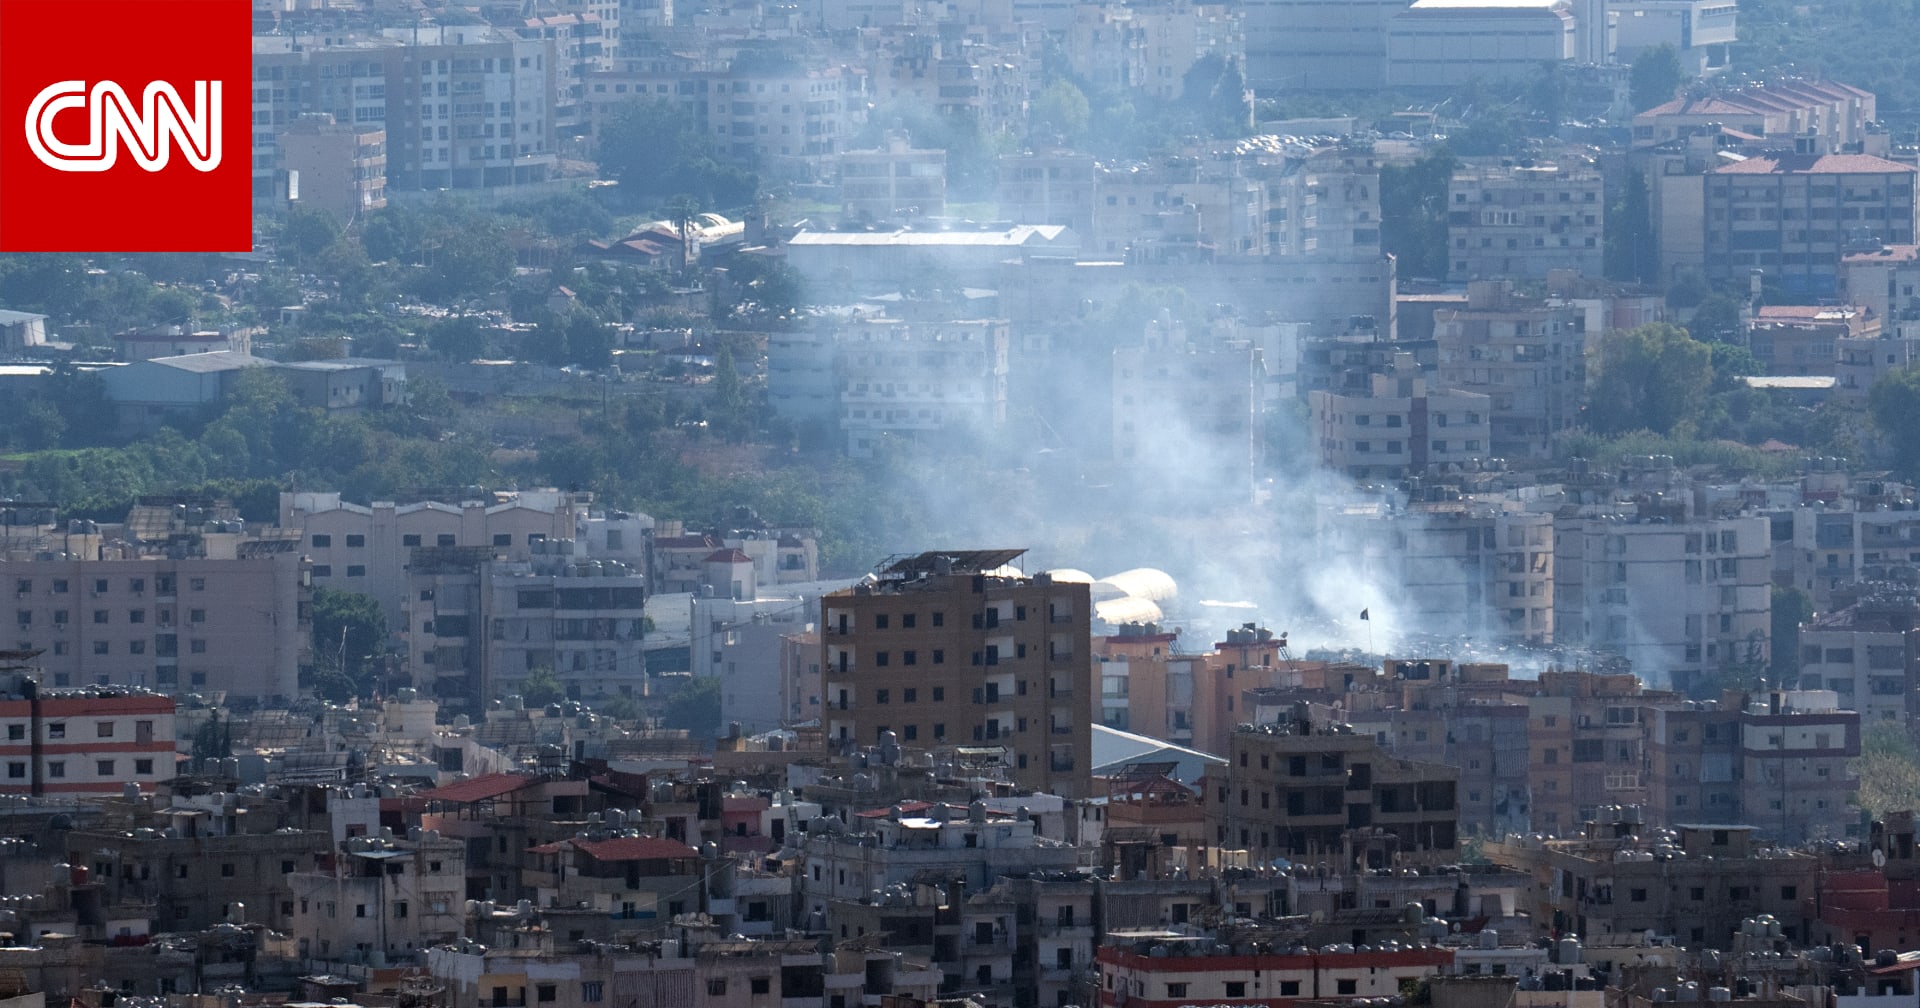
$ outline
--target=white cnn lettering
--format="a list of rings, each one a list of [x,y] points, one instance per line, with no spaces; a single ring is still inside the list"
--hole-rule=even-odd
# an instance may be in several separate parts
[[[89,88],[85,81],[63,81],[48,86],[36,95],[26,111],[25,132],[30,149],[41,162],[59,171],[100,172],[114,167],[123,144],[141,170],[157,173],[167,166],[175,146],[192,168],[205,173],[221,163],[221,81],[194,81],[192,109],[167,82],[148,83],[138,108],[118,83],[100,80]],[[61,141],[53,130],[55,117],[68,111],[85,111],[89,128],[83,143]]]

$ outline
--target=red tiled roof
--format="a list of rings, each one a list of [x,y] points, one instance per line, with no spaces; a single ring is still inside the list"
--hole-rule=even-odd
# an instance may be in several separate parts
[[[1756,317],[1759,320],[1819,320],[1823,316],[1835,320],[1839,320],[1856,311],[1852,306],[1767,305],[1760,308]]]
[[[1718,167],[1710,174],[1769,174],[1780,173],[1803,174],[1911,174],[1917,172],[1914,167],[1871,155],[1848,154],[1811,155],[1780,152],[1773,152]]]
[[[899,803],[902,813],[906,815],[914,815],[933,809],[933,803],[925,801],[908,801]],[[856,817],[871,819],[880,819],[889,817],[892,812],[891,806],[856,813]]]
[[[619,837],[601,841],[579,840],[564,841],[598,861],[604,862],[692,858],[700,856],[695,849],[681,842],[661,837]]]
[[[655,538],[655,549],[682,549],[706,547],[711,548],[716,545],[714,539],[707,535],[687,535],[681,536]]]
[[[752,563],[751,558],[738,549],[732,548],[717,550],[706,557],[704,563]]]
[[[461,803],[471,803],[499,797],[530,786],[540,780],[535,774],[493,773],[420,792],[417,796],[428,800]]]

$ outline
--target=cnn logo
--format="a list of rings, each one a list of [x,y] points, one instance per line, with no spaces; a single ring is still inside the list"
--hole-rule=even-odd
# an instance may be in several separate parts
[[[154,173],[166,168],[175,144],[193,170],[205,172],[215,169],[221,161],[220,126],[221,82],[200,80],[193,83],[194,100],[191,111],[173,86],[159,81],[146,86],[142,104],[136,107],[120,84],[110,81],[95,82],[89,89],[84,81],[64,81],[50,85],[35,96],[26,113],[26,138],[33,155],[46,166],[65,172],[100,172],[114,167],[123,142],[140,169]],[[88,127],[85,141],[76,144],[60,140],[53,131],[55,116],[71,110],[86,112]]]
[[[252,246],[254,193],[274,194],[276,166],[254,156],[253,125],[252,10],[250,0],[0,0],[0,252],[236,252]],[[86,37],[85,46],[49,45],[47,39]]]

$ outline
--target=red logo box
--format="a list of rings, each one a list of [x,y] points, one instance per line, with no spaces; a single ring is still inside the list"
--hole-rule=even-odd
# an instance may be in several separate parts
[[[244,251],[251,249],[251,13],[249,0],[0,0],[0,252]]]

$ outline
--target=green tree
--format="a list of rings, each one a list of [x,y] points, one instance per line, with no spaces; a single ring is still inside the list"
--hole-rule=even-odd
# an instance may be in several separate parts
[[[665,99],[635,99],[618,110],[603,127],[597,148],[602,171],[618,180],[625,195],[644,204],[653,204],[678,194],[692,194],[706,206],[741,207],[751,203],[758,189],[758,179],[749,171],[717,161],[710,139],[698,129],[690,108]]]
[[[717,677],[694,677],[675,691],[665,704],[661,717],[663,727],[687,730],[696,738],[712,738],[718,736],[722,719],[721,684]]]
[[[1090,120],[1090,106],[1086,95],[1069,80],[1061,79],[1051,82],[1029,105],[1030,131],[1036,135],[1051,135],[1070,146],[1079,146],[1084,141]]]
[[[1920,416],[1920,366],[1911,366],[1885,375],[1870,388],[1868,400],[1868,417],[1873,427],[1891,450],[1894,468],[1904,476],[1910,477],[1920,473],[1920,422],[1915,422]]]
[[[1447,194],[1449,182],[1459,162],[1443,147],[1408,165],[1383,164],[1380,184],[1381,238],[1384,249],[1397,257],[1400,276],[1442,279],[1448,275],[1447,236]]]
[[[1860,755],[1851,765],[1859,781],[1856,802],[1860,808],[1877,818],[1890,812],[1911,810],[1920,807],[1920,754],[1902,726],[1894,723],[1880,722],[1863,728]]]
[[[1665,436],[1699,410],[1712,379],[1709,347],[1687,335],[1686,331],[1665,323],[1653,323],[1628,330],[1610,332],[1603,337],[1597,349],[1589,412],[1589,426],[1599,433],[1617,433],[1645,429]]]
[[[1797,685],[1800,673],[1799,648],[1801,624],[1813,617],[1813,607],[1811,599],[1805,592],[1793,587],[1776,586],[1771,589],[1770,664],[1770,679],[1775,686]]]
[[[740,378],[732,348],[729,344],[722,343],[714,357],[714,376],[708,388],[707,409],[710,424],[716,433],[732,441],[743,441],[753,432],[754,420],[750,402]]]
[[[340,231],[331,214],[324,210],[308,207],[296,207],[290,211],[279,233],[278,250],[300,260],[311,259],[338,239]]]
[[[426,340],[428,347],[449,361],[460,362],[470,361],[485,355],[488,345],[487,334],[476,317],[462,314],[439,321],[428,330]]]
[[[549,666],[541,665],[532,670],[522,679],[518,690],[526,709],[543,708],[551,704],[564,702],[567,698],[565,688]]]
[[[1630,94],[1634,112],[1642,112],[1673,99],[1685,78],[1677,52],[1671,44],[1663,44],[1642,50],[1634,59],[1630,71]]]
[[[1634,171],[1629,173],[1619,200],[1607,208],[1603,262],[1607,278],[1624,282],[1647,282],[1656,274],[1658,261],[1658,243],[1651,216],[1651,202],[1644,173]]]
[[[1700,301],[1688,321],[1686,328],[1696,339],[1726,343],[1742,342],[1743,330],[1741,302],[1722,294],[1711,294]],[[1742,373],[1759,374],[1759,370]]]
[[[316,669],[315,690],[325,697],[337,701],[371,695],[379,686],[378,677],[384,666],[387,648],[387,625],[378,600],[368,595],[319,587],[314,589],[312,603],[312,645]]]

